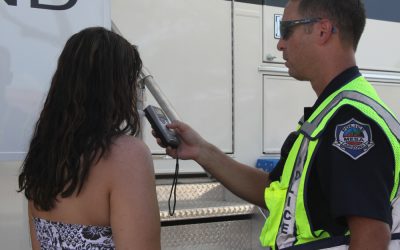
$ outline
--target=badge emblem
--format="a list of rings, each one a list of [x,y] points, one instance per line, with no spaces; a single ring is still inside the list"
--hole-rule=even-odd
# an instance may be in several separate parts
[[[366,153],[375,145],[372,140],[372,135],[370,126],[368,124],[364,124],[352,118],[352,119],[343,124],[337,125],[335,131],[335,140],[332,145],[336,147],[340,150],[348,155],[355,160],[359,158]]]

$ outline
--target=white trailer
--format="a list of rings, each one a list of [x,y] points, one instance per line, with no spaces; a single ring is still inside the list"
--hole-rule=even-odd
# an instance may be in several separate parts
[[[25,198],[17,190],[17,176],[29,142],[33,127],[43,103],[58,56],[68,37],[82,28],[90,26],[103,26],[111,29],[111,20],[123,35],[131,42],[138,45],[143,61],[182,120],[190,124],[207,139],[235,159],[251,166],[269,169],[279,157],[280,147],[287,134],[293,130],[303,111],[303,106],[311,106],[317,98],[308,83],[296,81],[288,75],[281,54],[276,48],[279,35],[279,23],[286,0],[200,0],[102,0],[98,1],[56,0],[0,0],[0,129],[0,235],[1,249],[18,250],[30,249]],[[175,217],[168,216],[166,204],[175,167],[175,161],[167,157],[151,136],[149,125],[145,122],[143,138],[152,150],[156,173],[158,198],[160,203],[162,223],[162,249],[261,249],[257,239],[264,219],[258,209],[232,195],[211,178],[194,161],[181,161],[180,176],[177,197],[177,208]],[[357,54],[358,64],[362,72],[396,114],[400,116],[400,57],[397,53],[400,27],[399,2],[394,0],[377,1],[365,0],[368,18],[365,32],[361,40]],[[145,105],[157,103],[146,90]]]

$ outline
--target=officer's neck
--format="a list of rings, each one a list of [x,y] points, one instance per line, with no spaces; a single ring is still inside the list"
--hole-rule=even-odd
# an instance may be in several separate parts
[[[317,65],[320,65],[316,71],[313,77],[310,81],[313,89],[318,97],[332,80],[341,73],[345,70],[356,65],[355,55],[353,49],[350,50],[336,50],[335,52],[327,53],[326,55],[322,56],[320,60]]]

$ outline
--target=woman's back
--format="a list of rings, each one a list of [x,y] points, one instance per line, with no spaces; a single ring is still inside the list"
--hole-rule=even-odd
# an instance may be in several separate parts
[[[62,231],[66,228],[75,228],[79,233],[77,240],[88,236],[81,233],[90,231],[95,234],[97,230],[103,232],[104,247],[112,246],[107,238],[108,229],[111,225],[112,235],[117,248],[130,249],[159,249],[159,213],[155,190],[154,172],[150,153],[146,145],[138,139],[130,136],[120,136],[115,140],[110,149],[91,169],[79,195],[74,194],[65,198],[58,197],[54,208],[48,212],[36,209],[30,200],[29,205],[31,223],[35,221],[35,225],[43,230],[47,227],[58,228]],[[155,243],[153,247],[148,246],[149,242]]]

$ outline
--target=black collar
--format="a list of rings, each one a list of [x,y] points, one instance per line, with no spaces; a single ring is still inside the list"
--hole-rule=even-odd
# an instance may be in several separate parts
[[[304,110],[304,120],[307,120],[309,117],[322,102],[334,92],[361,75],[357,66],[354,66],[347,69],[334,78],[323,91],[318,98],[312,107],[305,107]]]

